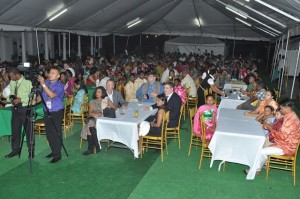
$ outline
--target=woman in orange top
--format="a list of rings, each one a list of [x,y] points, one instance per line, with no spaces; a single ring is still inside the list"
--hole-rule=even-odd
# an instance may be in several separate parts
[[[264,107],[268,105],[273,107],[275,111],[278,107],[278,103],[274,100],[276,99],[276,95],[274,90],[268,90],[266,92],[264,100],[262,100],[259,106],[254,110],[249,112],[245,112],[244,115],[247,116],[255,116],[257,121],[261,119],[263,117],[264,113]]]

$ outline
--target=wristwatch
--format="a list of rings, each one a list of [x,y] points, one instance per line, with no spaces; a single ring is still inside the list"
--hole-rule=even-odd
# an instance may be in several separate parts
[[[42,84],[42,87],[45,88],[47,86],[44,84]]]

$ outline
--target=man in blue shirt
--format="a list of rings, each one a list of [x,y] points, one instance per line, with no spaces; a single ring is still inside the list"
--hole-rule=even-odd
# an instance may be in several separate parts
[[[61,160],[62,136],[62,130],[63,110],[64,106],[63,104],[64,90],[64,86],[59,80],[60,76],[60,72],[58,68],[52,67],[48,76],[48,80],[46,80],[41,76],[38,77],[38,81],[39,81],[43,88],[42,96],[51,115],[52,119],[49,116],[48,112],[44,106],[46,135],[52,152],[45,158],[53,158],[49,163],[56,163]],[[41,102],[41,96],[38,96],[36,102]]]
[[[150,102],[155,103],[156,101],[156,96],[159,94],[163,93],[164,89],[162,85],[157,81],[156,80],[156,73],[152,72],[150,73],[149,73],[147,78],[147,82],[141,85],[138,89],[136,93],[137,99],[146,102]]]

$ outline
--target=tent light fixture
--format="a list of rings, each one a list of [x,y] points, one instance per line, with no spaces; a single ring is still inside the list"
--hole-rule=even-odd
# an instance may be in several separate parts
[[[127,23],[127,28],[130,28],[140,23],[141,21],[139,17],[137,18],[136,18],[133,20]]]
[[[244,3],[237,0],[233,0],[233,1],[242,6],[259,15],[270,20],[271,21],[279,25],[284,28],[286,28],[286,25],[268,16],[261,12],[254,9],[249,6],[244,4]]]
[[[243,20],[237,17],[235,19],[248,26],[251,27],[251,24],[246,22],[246,21]]]
[[[258,20],[252,17],[250,17],[248,18],[266,27],[275,32],[279,34],[283,33],[273,28]]]
[[[256,28],[274,37],[278,36],[278,35],[272,32],[266,30],[262,28],[254,26],[256,27]]]
[[[292,16],[292,15],[285,12],[284,11],[277,8],[261,0],[255,0],[256,2],[261,4],[273,10],[274,11],[279,13],[297,22],[300,22],[300,19],[294,16]]]
[[[228,6],[227,4],[226,9],[236,14],[245,19],[247,19],[247,16],[249,16],[245,13],[229,5]]]
[[[65,9],[61,11],[57,14],[56,15],[49,19],[49,21],[53,21],[53,20],[61,15],[67,11],[69,9]]]

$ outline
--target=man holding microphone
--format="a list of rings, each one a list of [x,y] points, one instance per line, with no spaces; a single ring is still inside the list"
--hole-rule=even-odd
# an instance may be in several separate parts
[[[48,80],[46,80],[41,76],[38,77],[38,80],[42,86],[43,89],[42,96],[48,109],[49,109],[50,115],[48,113],[45,106],[44,109],[44,116],[46,132],[47,139],[49,143],[51,149],[51,153],[45,157],[48,158],[53,158],[49,163],[58,163],[61,159],[62,137],[62,123],[64,110],[63,112],[64,104],[63,105],[64,90],[64,85],[59,81],[60,75],[60,70],[56,67],[52,67],[48,76]],[[36,102],[32,103],[38,103],[41,101],[41,97],[37,96]],[[51,118],[52,115],[52,120]]]

